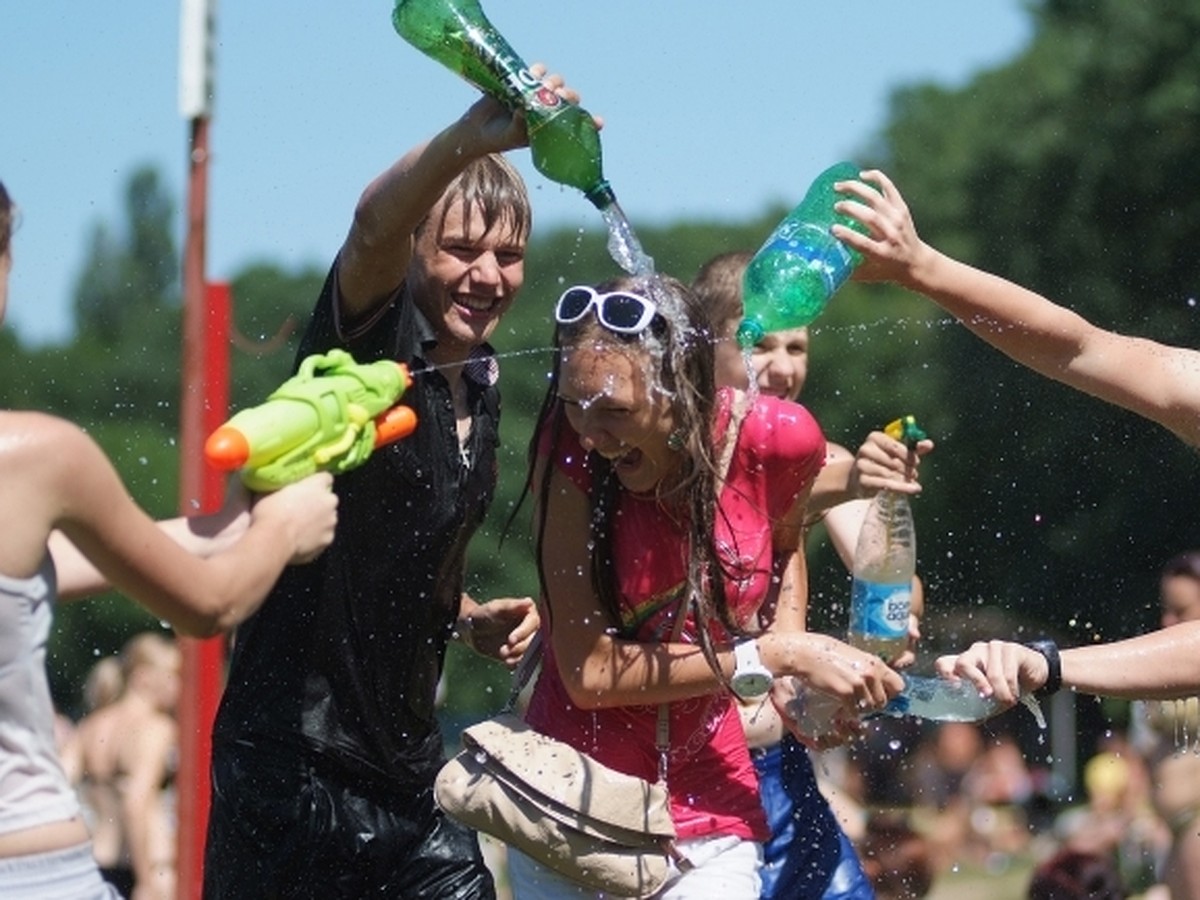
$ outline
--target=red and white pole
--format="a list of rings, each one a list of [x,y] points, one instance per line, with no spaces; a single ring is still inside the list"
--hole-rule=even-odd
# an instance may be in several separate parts
[[[180,508],[183,515],[219,510],[224,496],[224,475],[205,465],[202,449],[205,437],[228,417],[230,304],[228,285],[208,285],[205,277],[209,138],[213,91],[212,58],[216,0],[181,0],[180,91],[181,114],[190,124],[188,162],[187,215],[183,261],[183,306],[182,389],[180,423]],[[177,711],[179,730],[179,769],[177,775],[177,897],[181,900],[200,900],[202,894],[204,847],[210,802],[211,729],[222,689],[225,649],[223,638],[204,640],[182,639],[182,689]]]

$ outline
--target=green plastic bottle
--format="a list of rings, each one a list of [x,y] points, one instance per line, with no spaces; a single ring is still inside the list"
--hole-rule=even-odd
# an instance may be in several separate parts
[[[865,233],[863,226],[849,217],[835,213],[833,205],[844,197],[832,189],[835,182],[858,179],[859,168],[849,162],[840,162],[821,173],[813,182],[800,204],[781,221],[752,259],[745,273],[743,285],[744,317],[737,334],[741,347],[754,346],[766,333],[802,327],[819,317],[831,295],[844,283],[861,260],[861,255],[835,238],[829,230],[835,222]]]
[[[525,111],[533,163],[539,172],[551,180],[580,190],[601,211],[613,205],[616,196],[603,176],[601,142],[593,117],[578,105],[567,102],[533,76],[523,60],[489,22],[477,0],[396,0],[392,16],[394,28],[406,41],[511,108]]]

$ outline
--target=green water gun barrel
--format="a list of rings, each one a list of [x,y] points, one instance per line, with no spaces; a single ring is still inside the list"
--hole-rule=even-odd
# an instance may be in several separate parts
[[[205,457],[212,466],[224,471],[239,470],[245,485],[255,491],[272,491],[321,470],[339,474],[363,463],[376,447],[408,435],[416,425],[416,417],[409,407],[397,403],[412,382],[406,365],[388,359],[359,365],[348,352],[336,349],[304,359],[296,374],[283,383],[260,405],[240,411],[212,433],[205,444]]]

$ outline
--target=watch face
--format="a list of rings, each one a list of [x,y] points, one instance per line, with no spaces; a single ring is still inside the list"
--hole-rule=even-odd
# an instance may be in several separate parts
[[[764,694],[770,689],[773,678],[769,671],[765,670],[758,672],[743,672],[735,674],[731,680],[731,686],[733,690],[739,697],[746,698],[758,697]]]

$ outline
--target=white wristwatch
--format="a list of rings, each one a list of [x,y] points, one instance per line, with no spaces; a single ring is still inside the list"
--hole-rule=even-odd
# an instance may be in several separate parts
[[[762,696],[770,689],[774,677],[772,673],[762,662],[755,639],[750,639],[737,643],[734,648],[735,667],[730,683],[732,691],[741,699],[750,699]]]

